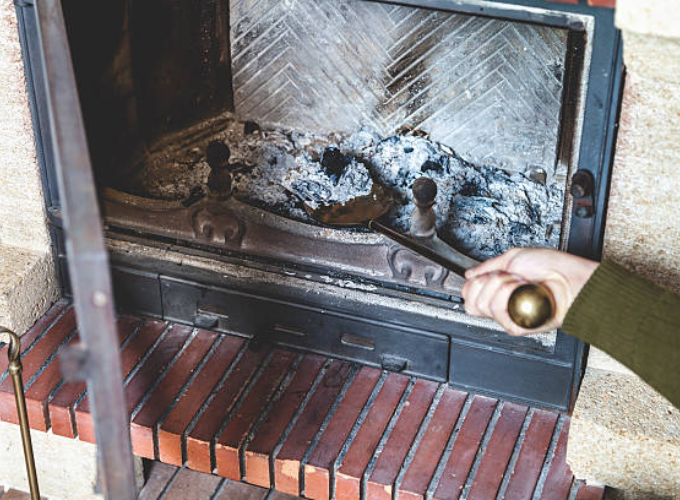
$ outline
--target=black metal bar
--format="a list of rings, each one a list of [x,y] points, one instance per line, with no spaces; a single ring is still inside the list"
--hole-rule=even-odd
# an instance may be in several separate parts
[[[132,451],[123,388],[123,380],[120,362],[108,257],[103,240],[103,231],[85,131],[60,0],[41,0],[35,4],[45,83],[47,90],[47,103],[52,145],[63,212],[69,268],[80,335],[88,351],[88,387],[95,427],[99,464],[101,490],[107,499],[126,500],[136,498]]]

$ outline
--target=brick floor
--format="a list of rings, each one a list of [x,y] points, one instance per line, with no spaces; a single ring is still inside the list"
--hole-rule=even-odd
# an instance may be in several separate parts
[[[244,481],[292,495],[321,500],[386,499],[484,499],[503,498],[601,499],[603,491],[575,480],[565,461],[569,416],[460,391],[437,383],[318,356],[268,346],[250,346],[245,339],[165,322],[120,316],[121,358],[135,454],[174,465],[159,468],[157,481],[167,480],[156,494],[151,479],[142,498],[188,498],[216,498],[235,498]],[[77,338],[73,312],[69,305],[60,302],[24,338],[25,381],[32,428],[89,441],[96,439],[84,385],[61,381],[57,353]],[[0,418],[15,422],[5,363],[5,346],[0,354]],[[213,473],[204,477],[196,472]]]
[[[198,500],[202,499],[223,500],[295,500],[297,497],[281,494],[259,487],[225,479],[213,475],[202,473],[157,462],[147,463],[148,469],[146,483],[139,496],[139,500]]]
[[[30,494],[25,492],[18,491],[13,489],[5,492],[0,486],[0,498],[6,500],[30,500]]]
[[[0,484],[0,499],[5,500],[30,500],[31,498],[30,493],[14,489],[6,489]],[[49,500],[45,497],[41,496],[41,500]]]

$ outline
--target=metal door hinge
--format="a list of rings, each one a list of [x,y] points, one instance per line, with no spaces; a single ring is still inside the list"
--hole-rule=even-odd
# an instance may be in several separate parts
[[[49,223],[59,228],[63,228],[63,217],[61,207],[57,206],[51,206],[47,208],[47,214]]]
[[[593,216],[594,212],[594,179],[592,174],[585,170],[578,170],[572,178],[570,192],[574,200],[574,211],[577,216],[583,218],[589,218]]]

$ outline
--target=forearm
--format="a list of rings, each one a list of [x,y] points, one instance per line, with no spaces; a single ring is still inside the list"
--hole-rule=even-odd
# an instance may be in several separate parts
[[[629,367],[675,405],[680,407],[680,297],[633,275],[621,267],[610,262],[605,262],[598,269],[581,291],[566,316],[563,326],[564,331],[598,347]]]

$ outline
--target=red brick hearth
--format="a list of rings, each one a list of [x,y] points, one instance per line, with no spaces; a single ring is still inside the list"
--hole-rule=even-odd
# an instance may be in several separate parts
[[[455,390],[445,385],[329,358],[265,346],[250,346],[247,340],[181,325],[123,315],[119,319],[121,353],[134,453],[161,462],[314,499],[394,499],[453,499],[462,496],[472,499],[492,499],[499,495],[509,499],[531,498],[535,494],[544,499],[601,499],[603,491],[575,481],[565,461],[569,418],[563,415]],[[89,403],[84,384],[62,382],[57,353],[78,339],[73,308],[63,302],[52,308],[23,338],[24,379],[32,428],[91,442],[95,441]],[[5,352],[0,352],[0,419],[17,424]]]

